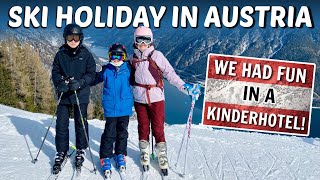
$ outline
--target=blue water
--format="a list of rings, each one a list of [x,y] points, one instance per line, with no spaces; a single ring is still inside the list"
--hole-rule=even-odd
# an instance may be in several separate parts
[[[320,138],[320,109],[313,108],[312,110],[311,121],[310,129],[310,133],[309,137],[316,137]]]
[[[190,111],[191,103],[191,97],[186,95],[180,91],[174,86],[173,86],[166,81],[165,82],[165,113],[166,115],[165,122],[169,124],[185,124],[187,121],[188,116]],[[194,124],[198,124],[201,123],[202,115],[202,111],[203,101],[204,97],[202,92],[202,94],[196,102],[195,107],[193,113],[193,119],[192,119]],[[203,88],[201,91],[203,92]]]

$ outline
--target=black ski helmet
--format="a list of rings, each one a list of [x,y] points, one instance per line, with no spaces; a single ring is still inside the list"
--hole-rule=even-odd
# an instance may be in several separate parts
[[[123,53],[127,54],[125,46],[121,44],[117,43],[116,44],[112,44],[109,49],[109,53],[120,53],[118,54]]]
[[[84,36],[83,37],[83,33],[82,29],[79,25],[75,24],[68,24],[64,29],[64,31],[63,36],[65,40],[66,38],[66,36],[69,35],[79,35],[80,37],[80,42],[81,44]]]

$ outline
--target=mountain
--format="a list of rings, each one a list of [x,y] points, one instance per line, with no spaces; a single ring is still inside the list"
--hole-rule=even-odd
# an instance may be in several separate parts
[[[214,129],[197,125],[192,126],[187,157],[186,173],[185,178],[181,178],[179,175],[184,172],[185,145],[183,146],[177,166],[175,166],[185,125],[165,125],[166,140],[168,145],[168,155],[170,167],[169,174],[170,179],[282,179],[317,179],[320,175],[320,167],[317,165],[320,160],[320,140],[317,138],[306,138],[291,136],[284,136],[250,132],[230,131]],[[52,117],[46,114],[32,113],[6,106],[0,104],[0,140],[1,151],[0,161],[1,175],[2,179],[47,179],[50,175],[52,165],[53,167],[55,152],[55,128],[54,123],[48,134],[47,138],[39,155],[37,163],[33,164],[31,161],[36,155],[39,149],[44,135]],[[95,119],[89,121],[89,128],[90,144],[93,155],[94,164],[97,168],[97,174],[91,173],[92,168],[92,162],[88,150],[86,150],[86,158],[81,175],[81,179],[104,179],[100,170],[99,153],[100,139],[105,122]],[[127,179],[137,180],[142,178],[142,168],[140,167],[138,142],[137,125],[136,117],[132,116],[128,127],[129,135],[128,141],[127,170]],[[74,154],[69,161],[68,161],[58,179],[70,179],[75,178]],[[157,180],[161,178],[156,160],[151,160],[150,173],[147,178]],[[73,120],[71,118],[70,129],[70,145],[74,144],[75,141]],[[120,179],[117,170],[113,169],[112,177],[115,179]]]
[[[261,28],[255,28],[245,29],[240,27],[231,29],[223,28],[211,28],[209,29],[200,27],[195,29],[189,28],[182,28],[162,27],[158,29],[153,29],[154,37],[154,46],[163,53],[177,72],[184,80],[194,82],[204,82],[206,74],[207,56],[210,53],[245,56],[252,57],[276,59],[303,62],[308,62],[315,63],[317,67],[316,71],[314,92],[315,96],[314,103],[320,105],[320,99],[318,95],[320,94],[320,47],[320,29],[283,29]],[[107,47],[114,42],[119,42],[123,44],[127,47],[132,47],[134,28],[118,29],[95,29],[91,28],[87,30],[87,34],[94,39],[93,46]],[[129,48],[129,53],[133,53],[131,48]]]
[[[320,43],[320,29],[288,29],[256,28],[245,29],[240,27],[232,29],[224,28],[206,28],[200,27],[196,29],[188,28],[175,28],[164,26],[158,29],[153,29],[156,49],[162,51],[180,76],[186,81],[191,82],[198,82],[204,85],[207,57],[208,53],[213,53],[235,55],[286,60],[304,62],[311,62],[317,64],[314,93],[314,106],[320,106],[320,67],[320,61],[319,57],[320,51],[319,47]],[[62,29],[30,29],[1,30],[1,34],[0,39],[7,39],[6,33],[12,34],[20,43],[29,43],[40,56],[45,68],[50,71],[53,58],[59,47],[63,43],[62,34]],[[111,28],[113,29],[100,29],[91,27],[84,29],[86,38],[84,42],[89,49],[93,49],[101,46],[106,58],[109,45],[118,42],[123,44],[127,47],[129,55],[133,53],[132,48],[134,28],[131,27],[123,29]],[[94,107],[100,103],[101,92],[98,87],[93,87],[91,110],[94,111]],[[100,64],[103,64],[105,60],[100,57],[95,56],[99,71],[100,69]]]

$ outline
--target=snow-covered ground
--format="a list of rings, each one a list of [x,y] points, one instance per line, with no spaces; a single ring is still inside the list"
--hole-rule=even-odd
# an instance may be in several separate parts
[[[193,125],[191,133],[191,139],[189,147],[187,173],[184,179],[199,179],[203,180],[212,179],[315,179],[320,179],[320,143],[319,139],[263,134],[259,133],[232,131],[220,130],[216,130],[198,125]],[[0,175],[1,179],[46,179],[50,176],[51,168],[54,162],[55,148],[54,143],[55,129],[54,124],[50,131],[48,137],[38,158],[38,162],[34,165],[31,161],[35,156],[41,144],[42,139],[50,122],[52,116],[43,114],[32,113],[2,105],[0,105],[0,166],[1,170]],[[80,179],[103,179],[99,166],[99,157],[98,157],[100,137],[102,133],[104,125],[104,121],[94,120],[90,120],[89,125],[90,143],[93,154],[94,163],[97,167],[99,171],[95,175],[89,171],[93,169],[88,151]],[[169,171],[169,179],[183,179],[177,174],[183,172],[183,161],[178,163],[177,169],[174,167],[180,143],[185,126],[181,125],[165,126],[166,137],[168,145],[168,156],[172,168]],[[137,126],[137,121],[131,120],[129,127],[128,151],[127,164],[127,179],[137,180],[141,179],[141,169],[139,163],[139,156]],[[75,178],[74,169],[74,154],[64,168],[58,179],[71,179]],[[152,161],[150,170],[149,179],[154,180],[161,179],[156,161]],[[70,144],[74,143],[74,129],[73,120],[71,120],[70,127]],[[116,170],[112,170],[114,179],[119,179],[119,175]],[[184,151],[180,159],[182,160],[184,156]]]

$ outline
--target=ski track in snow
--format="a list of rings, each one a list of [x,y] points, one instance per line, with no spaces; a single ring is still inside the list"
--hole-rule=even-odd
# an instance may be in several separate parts
[[[166,125],[165,129],[168,148],[168,155],[170,166],[168,179],[192,179],[229,180],[237,179],[241,180],[262,179],[268,180],[275,179],[303,179],[318,180],[320,176],[320,142],[318,138],[306,138],[291,136],[272,135],[259,133],[221,130],[196,125],[192,126],[186,170],[186,175],[182,178],[185,149],[182,149],[177,168],[174,166],[181,141],[185,125]],[[54,140],[55,134],[55,122],[51,128],[38,158],[38,162],[34,164],[30,161],[36,156],[47,128],[53,115],[48,115],[28,112],[6,106],[0,104],[0,154],[1,179],[48,179],[51,173],[51,168],[54,162],[55,150]],[[90,120],[89,125],[90,144],[94,161],[97,170],[96,174],[92,173],[93,167],[88,149],[86,153],[86,157],[80,178],[76,177],[73,154],[63,169],[58,179],[104,179],[100,169],[99,154],[100,139],[104,126],[104,121]],[[127,167],[126,179],[142,180],[142,169],[140,165],[138,143],[137,122],[133,119],[129,124]],[[157,160],[152,160],[147,180],[160,180],[161,176]],[[74,121],[70,120],[70,145],[73,145],[75,139],[74,132]],[[120,179],[120,174],[114,167],[113,159],[112,179]]]

